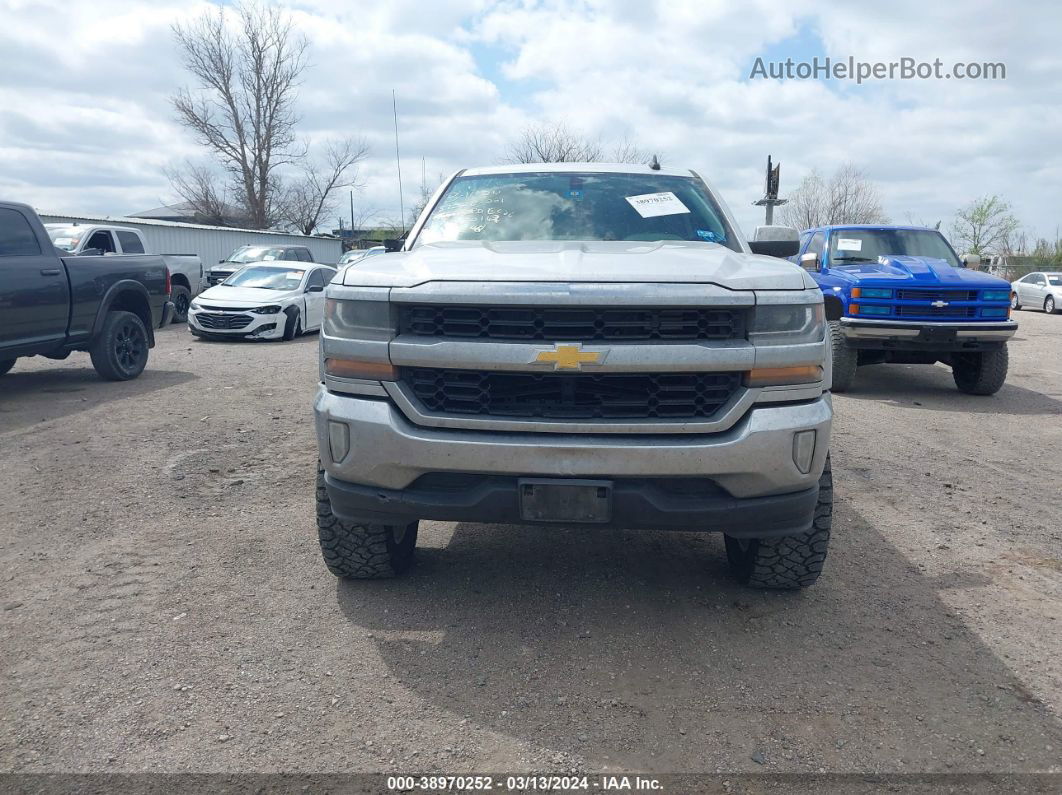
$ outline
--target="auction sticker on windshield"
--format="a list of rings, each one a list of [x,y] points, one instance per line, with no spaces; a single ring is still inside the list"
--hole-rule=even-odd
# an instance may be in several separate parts
[[[625,197],[634,209],[644,218],[684,213],[689,213],[690,211],[673,192],[661,192]]]
[[[837,242],[837,251],[861,251],[862,243],[862,239],[853,239],[839,238]]]

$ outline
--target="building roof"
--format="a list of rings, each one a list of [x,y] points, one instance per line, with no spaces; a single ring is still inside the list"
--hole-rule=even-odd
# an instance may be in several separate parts
[[[175,217],[195,217],[198,212],[194,204],[187,202],[175,203],[130,214],[130,217],[164,219]],[[234,217],[239,216],[239,208],[231,205],[224,205],[223,212],[227,215]]]
[[[73,222],[90,222],[109,225],[128,224],[195,229],[200,230],[251,233],[256,234],[331,240],[338,239],[331,235],[323,235],[307,236],[295,231],[290,232],[198,224],[170,221],[129,216],[101,216],[81,215],[66,213],[51,213],[35,208],[38,215],[44,218],[67,219]]]

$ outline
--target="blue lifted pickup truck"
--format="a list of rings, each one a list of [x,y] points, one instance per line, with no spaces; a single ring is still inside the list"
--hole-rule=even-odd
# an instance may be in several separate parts
[[[1011,286],[1005,280],[967,268],[939,231],[920,227],[860,225],[814,227],[801,233],[800,249],[795,261],[810,272],[824,293],[826,317],[830,322],[833,353],[833,392],[844,392],[851,387],[858,366],[883,363],[949,364],[958,389],[971,394],[992,395],[1002,387],[1008,370],[1007,340],[1014,335],[1018,324],[1010,319]]]

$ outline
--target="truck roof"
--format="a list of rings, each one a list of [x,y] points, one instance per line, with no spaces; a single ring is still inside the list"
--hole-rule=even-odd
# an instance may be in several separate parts
[[[835,224],[808,228],[801,231],[806,232],[854,229],[894,229],[909,230],[932,231],[940,231],[929,227],[914,225],[872,224]]]
[[[578,162],[563,162],[561,163],[543,163],[513,164],[472,168],[463,170],[459,176],[473,176],[518,173],[534,173],[553,172],[560,173],[575,172],[624,173],[644,175],[660,175],[690,177],[694,173],[685,169],[670,169],[662,167],[657,171],[644,164],[622,163]]]

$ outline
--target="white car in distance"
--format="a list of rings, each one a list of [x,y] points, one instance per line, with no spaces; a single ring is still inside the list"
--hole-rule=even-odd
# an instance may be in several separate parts
[[[324,288],[336,273],[333,267],[314,265],[307,267],[291,262],[259,263],[247,265],[218,284],[201,293],[191,304],[188,315],[189,330],[193,335],[206,339],[293,339],[305,332],[320,329],[324,318]]]

